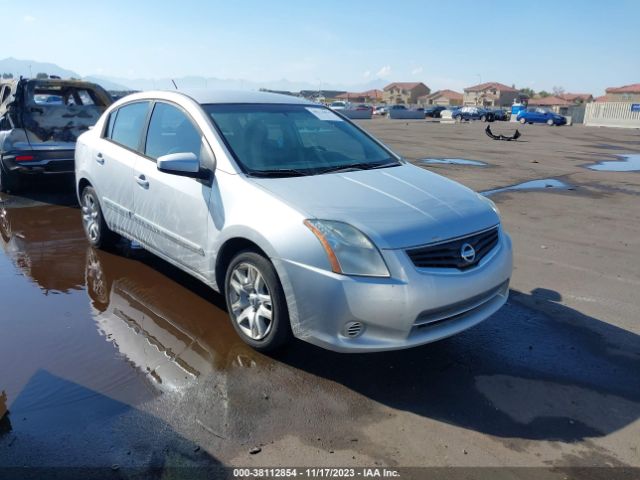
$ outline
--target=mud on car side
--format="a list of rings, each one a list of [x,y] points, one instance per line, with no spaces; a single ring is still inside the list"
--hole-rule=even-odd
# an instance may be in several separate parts
[[[23,186],[29,174],[54,174],[73,173],[75,144],[78,136],[95,124],[102,113],[112,102],[110,95],[99,85],[82,81],[54,79],[21,79],[3,80],[0,84],[0,192],[17,191]]]

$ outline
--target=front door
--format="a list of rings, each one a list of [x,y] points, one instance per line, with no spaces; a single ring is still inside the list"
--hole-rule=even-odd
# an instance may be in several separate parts
[[[209,181],[158,171],[155,161],[162,156],[175,153],[194,153],[200,160],[202,166],[207,169],[210,150],[200,131],[186,112],[176,105],[158,101],[154,106],[149,125],[144,150],[144,155],[137,160],[134,169],[134,205],[137,239],[141,243],[161,253],[195,273],[203,273],[207,271],[205,255],[207,239],[207,231],[211,185]]]

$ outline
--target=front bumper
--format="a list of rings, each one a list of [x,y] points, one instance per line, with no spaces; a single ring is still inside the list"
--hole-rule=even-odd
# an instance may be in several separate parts
[[[501,230],[499,244],[476,266],[466,271],[444,268],[416,269],[404,250],[383,250],[382,253],[391,273],[391,278],[376,278],[347,276],[280,259],[274,261],[286,295],[294,336],[314,344],[337,352],[373,352],[409,348],[445,338],[472,327],[495,313],[508,299],[508,284],[512,271],[512,249],[510,236]],[[351,321],[363,324],[362,333],[356,337],[349,337],[345,328]]]
[[[2,163],[5,169],[10,172],[16,172],[28,174],[66,174],[74,172],[74,150],[27,150],[23,151],[14,151],[6,153],[2,155]],[[33,157],[33,160],[23,161],[15,160],[22,156]]]

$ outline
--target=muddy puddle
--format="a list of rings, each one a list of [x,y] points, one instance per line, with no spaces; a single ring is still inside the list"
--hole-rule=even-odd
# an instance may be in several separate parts
[[[475,166],[479,166],[483,167],[489,165],[486,163],[481,161],[473,160],[458,158],[427,158],[420,160],[420,163],[427,164],[443,164],[456,165]]]
[[[83,465],[116,466],[210,465],[248,455],[251,448],[260,445],[265,464],[293,442],[296,452],[313,451],[313,457],[300,457],[300,462],[331,461],[332,453],[348,452],[346,459],[366,457],[391,464],[397,456],[396,444],[389,445],[385,429],[396,431],[418,425],[405,444],[428,444],[429,426],[435,421],[449,432],[470,431],[525,445],[536,439],[576,442],[624,429],[640,418],[640,385],[638,377],[637,336],[555,303],[559,295],[518,294],[491,319],[455,337],[419,348],[380,354],[335,354],[299,341],[277,356],[263,356],[242,343],[230,324],[221,297],[193,278],[142,250],[124,244],[110,252],[93,250],[85,241],[78,208],[56,205],[8,208],[0,207],[0,465],[20,466]],[[562,309],[554,319],[524,305],[528,303]]]
[[[481,192],[483,195],[487,196],[505,192],[516,191],[547,190],[547,189],[560,190],[574,190],[573,186],[557,179],[550,178],[548,179],[542,179],[529,181],[514,185]]]
[[[631,154],[627,155],[618,155],[619,160],[605,160],[592,164],[585,165],[585,167],[592,170],[601,171],[623,172],[636,171],[640,171],[640,154]]]

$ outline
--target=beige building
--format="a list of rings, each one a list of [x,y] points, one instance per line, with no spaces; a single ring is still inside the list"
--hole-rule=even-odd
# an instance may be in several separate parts
[[[488,82],[472,86],[464,89],[463,104],[467,106],[505,107],[510,107],[515,99],[526,96],[522,95],[519,90],[497,82]]]
[[[376,104],[382,102],[384,98],[384,92],[380,90],[374,89],[363,92],[346,92],[341,94],[336,97],[339,100],[345,101],[353,103],[374,103]]]
[[[446,89],[444,90],[440,90],[430,94],[419,97],[417,102],[419,106],[424,107],[432,105],[445,106],[458,105],[462,105],[463,98],[463,94],[450,90]]]
[[[432,91],[422,82],[394,82],[384,87],[383,92],[383,99],[388,104],[398,104],[413,105],[418,104],[418,98],[422,96],[427,95]]]
[[[606,95],[599,97],[594,101],[599,102],[640,102],[640,82],[635,84],[627,85],[620,87],[611,87],[606,89]]]

